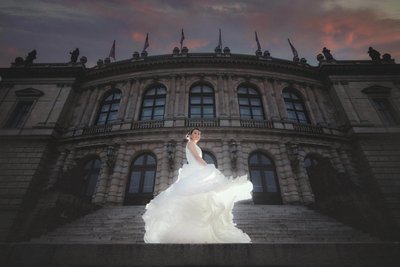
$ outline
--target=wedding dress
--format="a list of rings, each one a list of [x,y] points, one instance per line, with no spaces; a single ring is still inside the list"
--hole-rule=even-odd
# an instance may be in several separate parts
[[[233,222],[232,210],[235,202],[241,200],[250,199],[253,187],[252,183],[248,180],[246,175],[234,179],[225,177],[213,164],[207,164],[204,168],[195,158],[186,145],[186,155],[188,163],[183,165],[179,172],[178,179],[166,190],[162,192],[146,205],[146,210],[143,216],[146,232],[144,238],[145,243],[247,243],[251,242],[249,236],[241,230],[237,228]],[[196,151],[201,157],[202,153],[201,149],[195,144]]]

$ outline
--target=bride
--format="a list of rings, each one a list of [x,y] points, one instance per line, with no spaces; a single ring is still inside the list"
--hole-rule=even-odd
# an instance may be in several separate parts
[[[234,202],[251,198],[252,184],[245,175],[234,179],[225,177],[213,164],[207,164],[202,158],[202,150],[196,145],[201,137],[201,131],[197,128],[193,128],[187,135],[186,155],[188,163],[180,169],[177,181],[157,196],[146,206],[146,210],[143,216],[146,232],[144,238],[145,243],[251,243],[249,236],[234,225],[232,212]]]

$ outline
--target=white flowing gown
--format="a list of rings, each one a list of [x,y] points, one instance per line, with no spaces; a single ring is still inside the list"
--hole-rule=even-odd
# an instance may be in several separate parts
[[[146,232],[144,238],[145,243],[249,243],[251,240],[248,235],[236,227],[233,221],[232,211],[234,202],[251,198],[251,192],[253,188],[252,183],[248,180],[246,175],[233,179],[225,177],[213,164],[209,164],[204,167],[197,161],[186,145],[186,155],[188,163],[183,165],[179,172],[177,181],[164,191],[157,196],[146,206],[146,210],[143,216]],[[198,154],[202,157],[202,150],[195,144]]]

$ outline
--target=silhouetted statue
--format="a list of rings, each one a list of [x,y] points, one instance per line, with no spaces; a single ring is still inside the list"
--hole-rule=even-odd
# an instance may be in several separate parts
[[[36,59],[37,52],[35,51],[37,50],[34,50],[30,52],[29,51],[28,55],[25,60],[25,64],[33,64],[33,60]]]
[[[376,62],[380,62],[381,58],[380,59],[381,54],[376,50],[371,47],[369,47],[368,52],[369,56],[371,57],[372,61]]]
[[[325,47],[324,47],[322,51],[322,52],[324,55],[326,60],[329,61],[334,60],[334,59],[331,53],[330,54],[330,50]]]
[[[383,54],[382,58],[382,62],[387,63],[394,63],[394,59],[392,59],[391,55],[387,53]]]
[[[71,56],[71,61],[72,63],[76,63],[79,55],[79,49],[77,48],[72,52],[70,52]]]

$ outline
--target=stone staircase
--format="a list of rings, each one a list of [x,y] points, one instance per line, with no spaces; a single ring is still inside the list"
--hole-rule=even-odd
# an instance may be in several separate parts
[[[143,244],[144,223],[141,217],[144,211],[144,206],[131,206],[105,207],[29,242],[11,243],[0,243],[0,266],[15,267],[40,267],[44,266],[61,267],[149,267],[173,266],[178,267],[198,266],[251,267],[260,266],[303,267],[307,266],[332,267],[343,266],[350,267],[361,266],[388,267],[399,266],[400,258],[400,243],[381,241],[303,206],[289,206],[255,205],[248,203],[240,203],[234,207],[234,220],[240,228],[250,235],[253,242],[249,244]]]
[[[249,235],[254,243],[290,243],[321,242],[325,243],[350,242],[378,242],[380,241],[368,235],[336,221],[304,206],[280,205],[255,205],[248,203],[240,203],[235,205],[233,213],[237,226]],[[106,207],[66,225],[60,227],[54,231],[35,239],[31,240],[31,243],[85,243],[108,244],[134,244],[143,243],[144,229],[144,223],[141,217],[144,211],[144,206],[119,206],[117,207]]]

